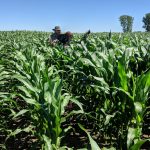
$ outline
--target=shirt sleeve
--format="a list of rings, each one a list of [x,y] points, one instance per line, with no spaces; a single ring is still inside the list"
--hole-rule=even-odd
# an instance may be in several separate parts
[[[57,36],[54,34],[53,34],[50,36],[51,40],[52,41],[53,41],[57,39]]]
[[[56,38],[54,34],[50,34],[52,35],[49,35],[49,42],[52,43],[53,43],[53,42]]]

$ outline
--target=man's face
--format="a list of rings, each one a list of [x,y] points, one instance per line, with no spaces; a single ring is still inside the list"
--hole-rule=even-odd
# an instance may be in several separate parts
[[[60,34],[61,32],[61,30],[55,30],[56,35],[57,34]]]

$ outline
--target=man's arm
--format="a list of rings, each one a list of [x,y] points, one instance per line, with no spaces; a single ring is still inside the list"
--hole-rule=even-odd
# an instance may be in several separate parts
[[[91,32],[89,29],[83,36],[81,40],[82,42],[82,40],[85,41],[86,41],[86,40],[88,36]]]

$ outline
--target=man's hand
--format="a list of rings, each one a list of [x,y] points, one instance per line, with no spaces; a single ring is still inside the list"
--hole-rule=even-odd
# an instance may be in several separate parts
[[[49,40],[49,42],[51,46],[55,46],[59,41],[58,39],[55,40],[51,41],[53,40]]]
[[[53,40],[52,43],[56,43],[60,41],[57,39],[55,40]]]

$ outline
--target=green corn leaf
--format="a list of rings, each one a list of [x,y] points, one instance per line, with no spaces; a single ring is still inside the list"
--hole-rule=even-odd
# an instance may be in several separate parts
[[[127,141],[127,145],[128,149],[129,149],[134,141],[134,138],[135,140],[138,136],[138,129],[133,128],[129,128],[128,130]]]
[[[113,87],[111,87],[118,90],[124,93],[132,100],[134,100],[133,96],[130,95],[130,93],[121,88]]]
[[[73,98],[71,98],[70,101],[71,101],[77,105],[80,109],[83,113],[84,111],[83,110],[82,103],[77,100]]]
[[[16,129],[16,130],[11,132],[8,136],[7,138],[11,137],[9,136],[14,136],[22,132],[27,132],[28,133],[32,131],[32,126],[31,125],[27,127],[22,129],[20,128]]]
[[[43,140],[45,141],[44,150],[53,150],[53,145],[52,147],[51,139],[50,139],[45,135],[43,135]]]
[[[84,65],[89,66],[96,67],[91,61],[90,59],[84,58],[80,58],[80,60],[83,64]]]
[[[25,93],[26,97],[27,97],[31,98],[32,96],[29,89],[24,86],[18,86],[18,89]]]
[[[104,148],[101,149],[104,150],[115,150],[117,149],[113,147],[109,148],[104,147]]]
[[[97,144],[92,138],[88,132],[86,130],[81,124],[78,124],[81,129],[86,132],[90,141],[91,146],[91,150],[100,150],[100,148]]]
[[[25,87],[32,91],[36,93],[37,92],[37,88],[36,87],[32,87],[34,86],[29,82],[28,82],[26,78],[23,77],[18,75],[15,75],[12,77],[18,80],[22,83],[23,83]]]
[[[142,105],[140,102],[135,102],[134,104],[136,113],[142,113],[143,112]]]
[[[68,114],[67,114],[66,118],[67,118],[73,115],[84,114],[84,111],[83,110],[79,110],[75,111],[77,110],[73,110]],[[63,118],[62,123],[64,120]]]
[[[128,91],[128,87],[127,83],[128,83],[127,79],[127,75],[125,70],[125,66],[122,66],[124,65],[120,62],[118,62],[118,73],[119,75],[122,88],[126,91]]]
[[[129,150],[140,150],[141,147],[145,142],[150,141],[150,140],[146,139],[147,140],[140,140],[135,144],[132,146],[131,147]]]
[[[63,101],[62,99],[61,106],[61,115],[63,115],[65,111],[65,107],[68,105],[69,101],[71,98],[72,97],[68,95],[68,97],[66,94],[65,98],[63,95],[62,97]]]
[[[40,105],[35,99],[31,98],[27,98],[24,96],[20,94],[18,95],[21,96],[26,102],[26,103],[34,105],[37,107],[40,107]]]
[[[26,109],[23,109],[16,114],[14,116],[12,119],[14,119],[18,117],[27,113],[28,112],[30,111]]]

